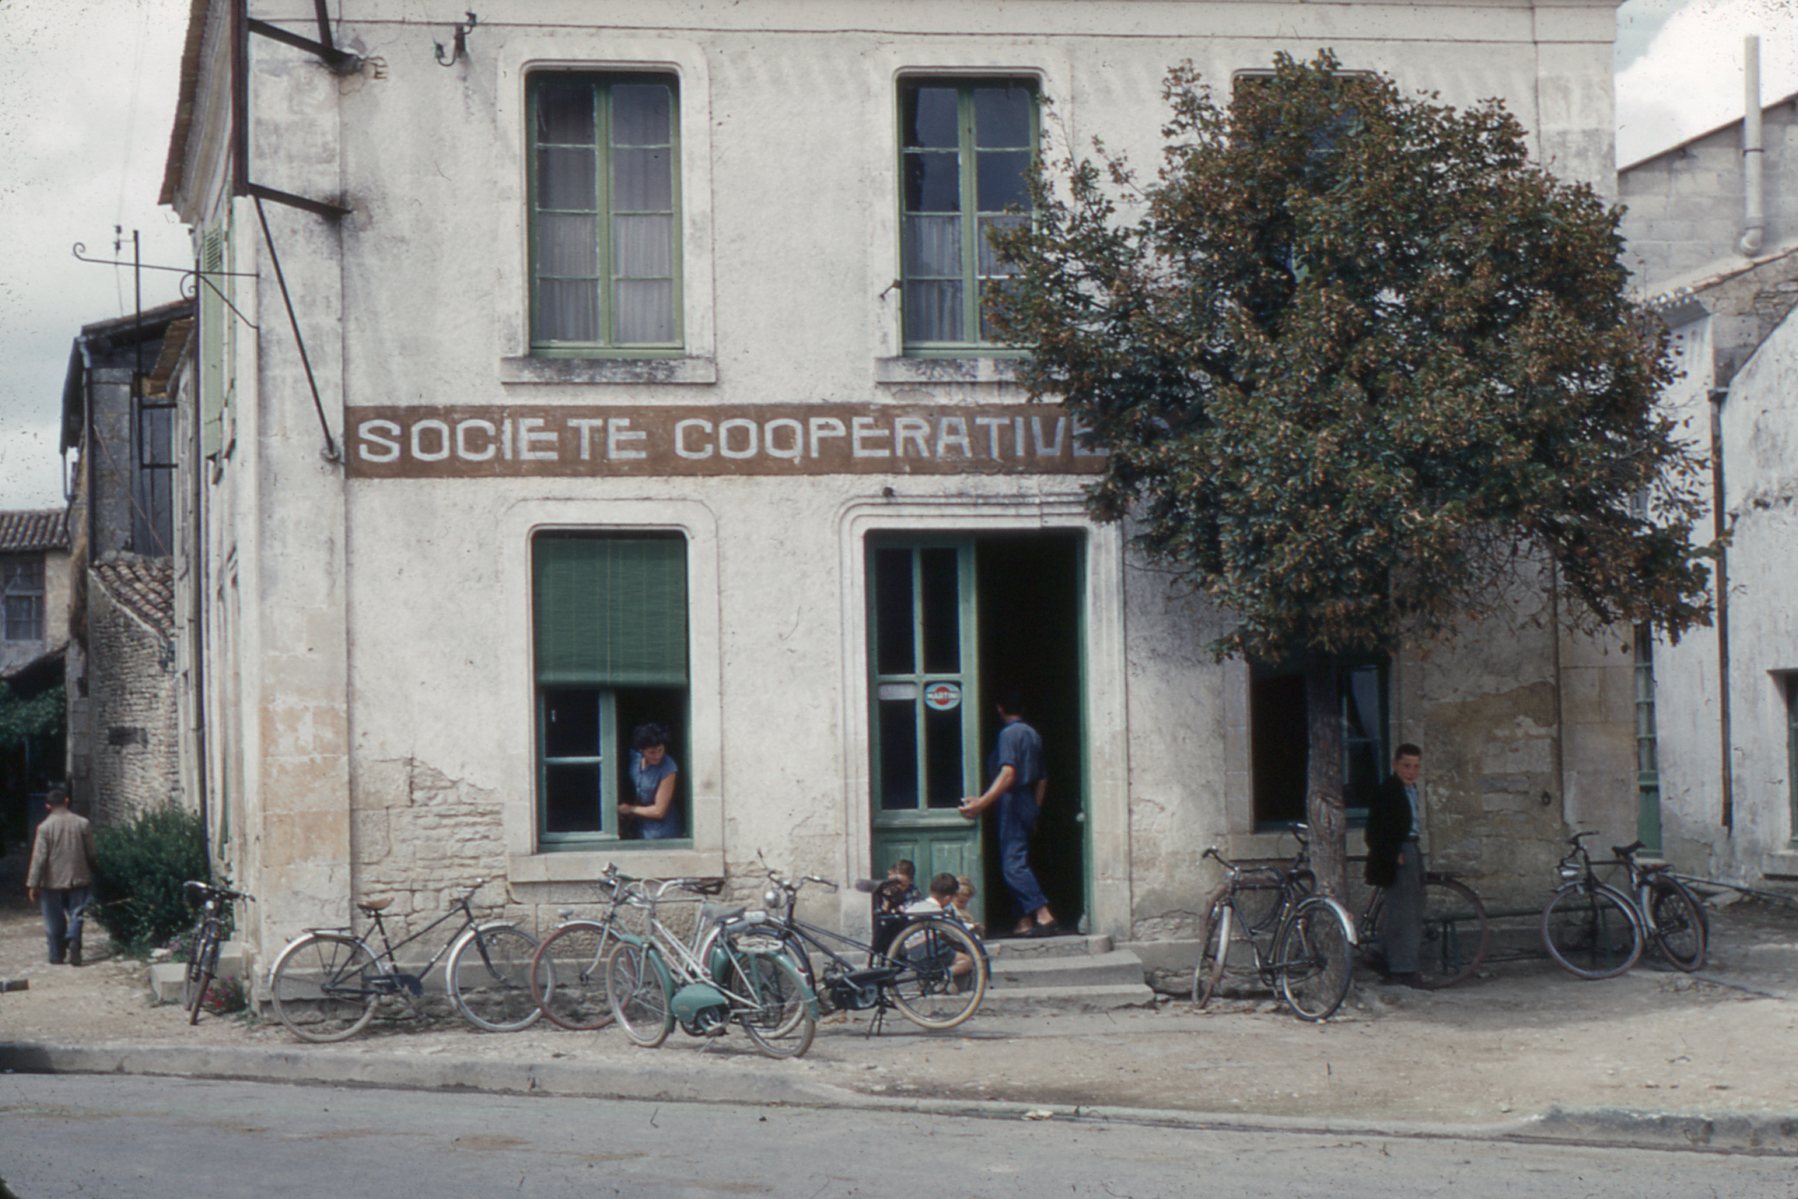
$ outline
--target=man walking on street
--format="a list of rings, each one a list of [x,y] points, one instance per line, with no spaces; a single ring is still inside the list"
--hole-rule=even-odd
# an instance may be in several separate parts
[[[998,831],[1003,878],[1012,895],[1018,920],[1015,936],[1048,936],[1059,930],[1044,893],[1028,862],[1028,850],[1046,792],[1041,736],[1021,716],[1021,702],[1015,693],[1003,692],[996,706],[1003,723],[987,767],[992,783],[981,796],[964,798],[958,811],[970,820],[987,808],[999,803]]]
[[[1365,833],[1368,855],[1364,878],[1368,884],[1387,889],[1379,935],[1386,953],[1387,981],[1419,988],[1418,959],[1422,933],[1423,873],[1420,846],[1422,808],[1417,785],[1421,770],[1421,748],[1408,742],[1398,745],[1391,775],[1377,788],[1370,802]]]
[[[39,904],[45,927],[50,963],[81,966],[81,924],[93,876],[94,854],[90,821],[71,812],[67,792],[61,788],[52,788],[47,795],[48,814],[38,827],[27,875],[28,898]]]

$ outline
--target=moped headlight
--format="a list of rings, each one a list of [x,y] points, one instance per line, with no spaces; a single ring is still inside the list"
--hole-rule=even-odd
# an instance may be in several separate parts
[[[1578,867],[1564,863],[1557,866],[1557,872],[1562,881],[1572,881],[1579,878],[1582,873]]]
[[[784,895],[779,887],[769,887],[763,894],[763,906],[771,910],[779,910],[784,907]]]

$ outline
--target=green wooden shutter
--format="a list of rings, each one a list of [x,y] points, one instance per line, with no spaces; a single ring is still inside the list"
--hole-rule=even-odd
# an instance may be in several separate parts
[[[687,682],[686,544],[679,536],[602,536],[543,534],[534,540],[536,678],[542,685],[677,686]]]
[[[222,229],[214,228],[202,232],[200,264],[207,277],[199,283],[201,334],[201,390],[202,452],[205,457],[215,455],[221,450],[225,381],[225,307],[217,289],[223,290],[227,281],[222,275],[224,259],[224,238]]]

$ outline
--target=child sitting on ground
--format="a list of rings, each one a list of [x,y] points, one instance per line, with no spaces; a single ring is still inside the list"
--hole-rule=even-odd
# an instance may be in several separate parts
[[[931,878],[928,896],[908,905],[904,910],[907,915],[940,915],[952,912],[961,882],[955,876],[944,871]],[[956,950],[952,959],[951,976],[960,981],[973,970],[973,961],[967,954]],[[909,955],[920,960],[931,954],[931,943],[937,939],[933,937],[921,941],[909,951]],[[942,952],[947,953],[952,947],[945,939],[940,943]],[[908,937],[907,945],[912,946],[912,939]],[[957,990],[962,989],[958,981]]]
[[[978,936],[984,935],[984,925],[976,919],[971,910],[971,901],[977,891],[970,876],[963,875],[957,877],[958,889],[953,901],[953,912]]]
[[[887,881],[878,891],[886,911],[903,912],[923,897],[916,885],[916,866],[911,860],[902,858],[893,863],[888,872]]]

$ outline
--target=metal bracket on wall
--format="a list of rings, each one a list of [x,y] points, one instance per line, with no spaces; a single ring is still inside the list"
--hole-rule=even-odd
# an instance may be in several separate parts
[[[301,196],[252,181],[250,169],[249,140],[249,37],[253,33],[314,54],[336,73],[348,73],[360,68],[361,59],[334,46],[325,0],[314,0],[318,32],[316,41],[248,15],[248,0],[232,0],[232,173],[234,194],[285,204],[331,219],[339,219],[352,211],[343,204]]]

